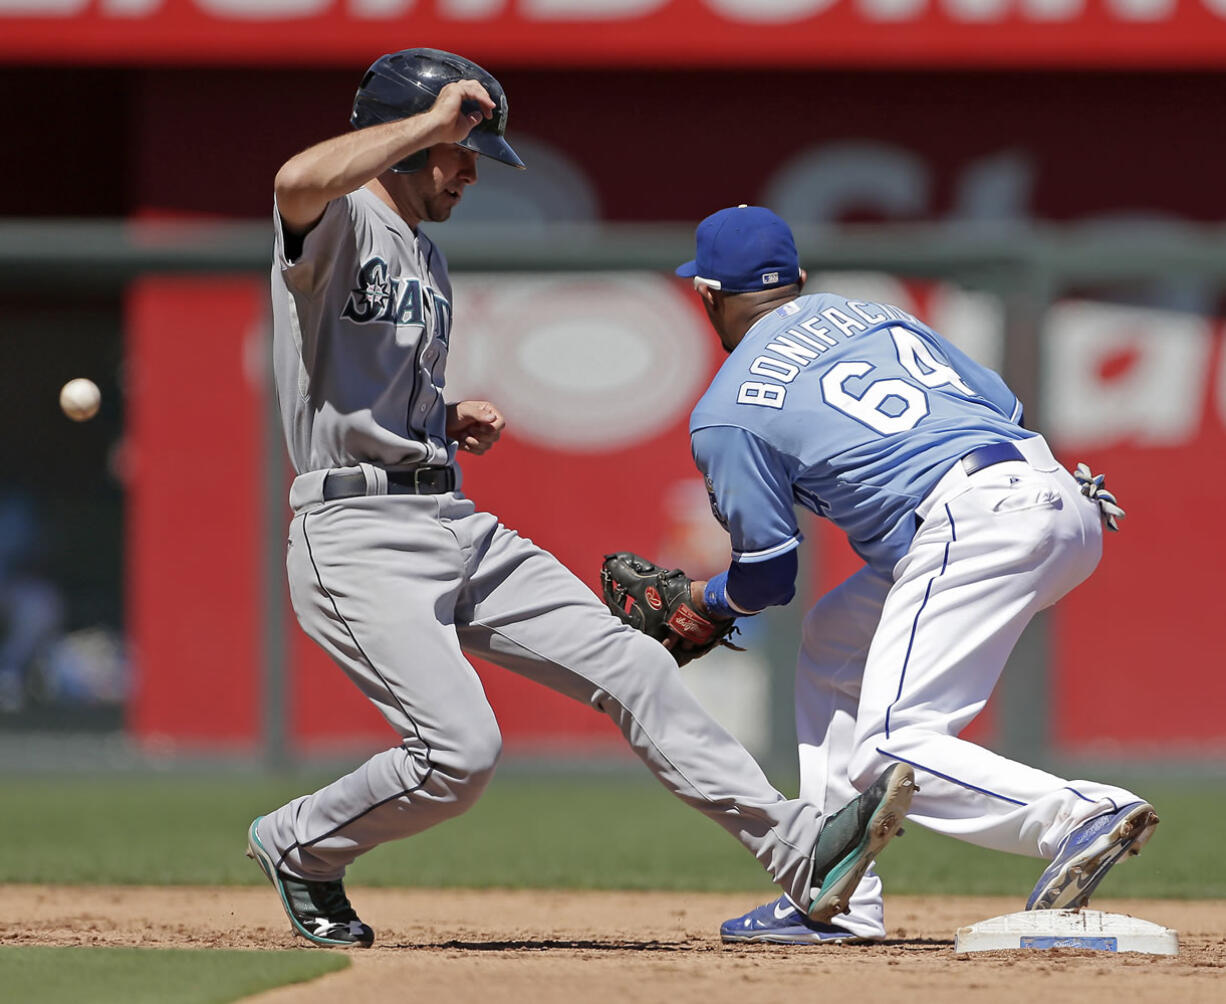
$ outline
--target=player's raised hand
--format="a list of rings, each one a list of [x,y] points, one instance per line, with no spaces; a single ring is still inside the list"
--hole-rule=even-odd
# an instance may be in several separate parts
[[[495,105],[485,88],[478,81],[467,79],[448,84],[439,93],[438,97],[428,113],[435,119],[437,140],[441,143],[457,143],[466,139],[471,130],[485,119],[491,118]]]
[[[506,422],[499,410],[489,401],[462,401],[447,406],[446,432],[449,438],[457,441],[460,450],[478,455],[487,452],[499,438]]]

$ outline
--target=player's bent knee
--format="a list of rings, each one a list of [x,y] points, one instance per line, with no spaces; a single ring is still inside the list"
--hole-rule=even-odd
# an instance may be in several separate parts
[[[496,721],[491,716],[454,724],[431,743],[427,756],[430,778],[419,778],[418,782],[445,792],[451,801],[456,814],[465,811],[476,801],[492,777],[502,753],[502,737]]]
[[[493,773],[500,758],[502,750],[502,739],[497,727],[490,730],[479,731],[471,730],[464,735],[455,737],[454,744],[449,743],[447,749],[436,751],[432,758],[436,768],[451,777],[465,779],[468,784],[484,784]]]
[[[479,768],[470,767],[462,772],[446,764],[441,765],[440,778],[444,778],[450,795],[453,800],[452,805],[453,814],[458,815],[465,812],[475,804],[481,796],[495,773],[495,764],[491,763],[486,766]]]

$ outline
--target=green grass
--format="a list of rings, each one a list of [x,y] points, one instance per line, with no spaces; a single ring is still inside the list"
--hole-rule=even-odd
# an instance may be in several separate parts
[[[283,985],[304,982],[348,966],[351,961],[344,954],[304,951],[196,951],[175,949],[0,947],[0,983],[5,1001],[45,1004],[174,1004],[223,1004]]]
[[[350,884],[441,887],[548,887],[701,890],[770,892],[765,873],[728,834],[674,799],[642,771],[532,775],[511,769],[498,776],[472,812],[409,840],[386,844],[360,859],[349,872]],[[0,801],[9,824],[0,830],[0,882],[253,885],[265,881],[243,852],[249,819],[330,779],[322,777],[292,779],[234,774],[222,777],[175,775],[74,778],[0,778]],[[1217,835],[1226,828],[1226,783],[1220,781],[1143,783],[1137,785],[1158,807],[1164,823],[1142,857],[1114,871],[1101,888],[1104,896],[1226,898],[1226,875],[1218,865]],[[913,825],[882,857],[881,869],[891,891],[1024,895],[1042,869],[1038,860],[981,850]]]

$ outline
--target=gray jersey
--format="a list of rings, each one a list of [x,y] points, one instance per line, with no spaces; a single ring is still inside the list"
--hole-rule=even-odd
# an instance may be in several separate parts
[[[320,220],[305,238],[300,253],[290,261],[278,212],[274,209],[276,239],[272,281],[275,381],[291,460],[298,473],[368,462],[387,468],[448,464],[452,457],[445,431],[444,374],[451,320],[451,288],[443,255],[424,234],[417,233],[365,187],[329,203]]]

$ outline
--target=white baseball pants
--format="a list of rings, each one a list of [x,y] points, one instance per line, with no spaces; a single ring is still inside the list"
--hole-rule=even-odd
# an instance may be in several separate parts
[[[956,463],[917,510],[922,522],[910,549],[888,577],[866,567],[824,596],[805,617],[795,682],[802,798],[829,812],[846,802],[892,760],[913,764],[918,788],[908,818],[931,829],[988,848],[1051,859],[1067,833],[1111,802],[1120,805],[1138,798],[1124,789],[1085,780],[1070,781],[1003,757],[957,736],[985,705],[1023,628],[1037,612],[1056,602],[1092,572],[1101,556],[1102,528],[1097,506],[1081,495],[1074,479],[1055,459],[1041,436],[1017,443],[1026,460],[999,463],[969,475]],[[881,880],[870,871],[853,896],[851,913],[837,923],[865,936],[884,936]]]

